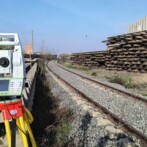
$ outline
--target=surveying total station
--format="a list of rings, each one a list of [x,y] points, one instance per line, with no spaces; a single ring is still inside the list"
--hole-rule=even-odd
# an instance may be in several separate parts
[[[25,79],[25,66],[23,54],[19,38],[17,33],[0,33],[0,111],[2,115],[4,124],[5,124],[6,135],[7,137],[8,147],[12,147],[15,146],[15,140],[14,140],[16,135],[14,129],[17,126],[19,132],[22,139],[22,140],[24,147],[28,147],[28,134],[31,142],[33,147],[36,147],[36,143],[31,130],[30,124],[33,120],[33,118],[31,114],[23,104],[22,99],[22,91],[24,87]],[[11,126],[10,123],[14,123]]]
[[[17,34],[0,34],[0,96],[21,96],[22,90],[24,86],[25,71],[25,67],[23,57],[23,55],[19,39]]]

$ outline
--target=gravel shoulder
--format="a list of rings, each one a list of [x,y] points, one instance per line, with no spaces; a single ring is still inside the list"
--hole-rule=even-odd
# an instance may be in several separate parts
[[[60,98],[60,107],[64,107],[68,108],[72,110],[74,114],[74,119],[72,123],[72,130],[70,134],[69,135],[70,140],[74,143],[74,146],[82,146],[93,147],[93,146],[97,147],[104,146],[109,147],[128,146],[132,146],[136,147],[141,145],[139,145],[139,140],[134,137],[129,137],[129,135],[127,135],[121,130],[115,127],[114,124],[107,119],[105,115],[100,114],[100,112],[99,112],[89,105],[86,104],[86,102],[81,100],[80,97],[62,83],[61,83],[50,74],[48,73],[45,75],[47,76],[50,83],[51,92],[52,92],[54,96]]]
[[[92,77],[92,78],[104,81],[105,82],[109,82],[108,79],[108,77],[118,76],[126,78],[124,77],[131,77],[132,81],[133,79],[133,84],[138,85],[137,87],[129,88],[127,88],[127,90],[132,92],[135,93],[139,93],[141,95],[146,95],[147,98],[147,73],[136,73],[123,71],[119,71],[107,70],[101,67],[97,68],[89,69],[87,67],[86,71],[84,67],[83,69],[80,65],[79,69],[77,64],[76,67],[78,68],[72,68],[72,64],[71,66],[65,66],[71,63],[63,63],[62,65],[67,68],[75,72],[77,72],[81,74],[84,74],[86,76]],[[95,76],[91,76],[94,72],[95,74]],[[114,82],[113,84],[115,84]]]
[[[69,72],[63,70],[55,66],[54,62],[50,62],[49,65],[50,68],[67,81],[69,82],[87,95],[92,98],[100,104],[111,111],[113,113],[117,115],[134,127],[139,130],[143,133],[147,135],[147,123],[146,125],[147,119],[147,109],[145,104],[141,102],[137,101],[131,101],[133,100],[126,97],[118,95],[114,95],[113,93],[109,93],[103,90],[93,86],[88,83],[84,81],[72,74],[69,74]]]

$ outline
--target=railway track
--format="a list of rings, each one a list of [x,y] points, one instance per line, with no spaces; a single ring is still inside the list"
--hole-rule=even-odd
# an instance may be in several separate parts
[[[145,144],[147,144],[147,138],[146,134],[141,131],[132,125],[131,126],[129,122],[124,119],[120,117],[116,114],[112,112],[112,111],[101,104],[89,96],[84,92],[80,90],[71,83],[68,82],[68,80],[66,80],[56,72],[52,68],[51,66],[47,66],[48,70],[54,74],[54,75],[60,79],[65,83],[71,87],[83,97],[90,103],[95,107],[96,107],[100,108],[103,112],[104,113],[116,124],[120,123],[123,128],[123,129],[136,136]],[[83,79],[89,80],[89,78],[85,77],[83,77],[83,76],[76,73],[76,74],[68,70],[63,68],[63,67],[55,65],[52,61],[52,65],[53,63],[56,69],[57,67],[65,71],[73,74]],[[119,90],[118,92],[117,90],[117,94],[123,94],[123,96],[133,96],[127,93],[124,93]],[[146,104],[146,100],[143,99],[135,96],[135,99],[139,100],[144,103],[145,102]],[[90,79],[90,81],[95,83],[96,84],[100,84],[98,83],[97,83],[98,82]],[[113,91],[113,93],[115,89],[110,87]],[[106,86],[102,84],[103,87]],[[106,87],[108,88],[108,84]]]
[[[94,80],[90,78],[74,72],[70,70],[69,70],[66,68],[65,68],[62,66],[58,64],[56,64],[56,65],[64,70],[65,70],[78,76],[81,78],[88,80],[94,83],[104,87],[105,88],[110,90],[115,93],[117,93],[121,95],[127,96],[127,97],[135,99],[143,102],[147,104],[147,99],[146,99],[143,97],[133,94],[133,93],[121,90],[115,87],[113,87],[104,83],[103,83],[99,81]]]

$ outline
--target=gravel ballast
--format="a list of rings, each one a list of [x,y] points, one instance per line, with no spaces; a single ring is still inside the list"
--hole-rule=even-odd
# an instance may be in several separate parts
[[[131,125],[142,132],[146,135],[147,135],[147,110],[146,106],[143,102],[139,101],[132,100],[131,98],[118,95],[117,93],[115,96],[115,94],[109,91],[109,92],[103,89],[104,88],[99,88],[93,85],[92,85],[88,82],[83,80],[75,75],[64,70],[55,65],[56,64],[52,61],[53,62],[49,62],[48,66],[55,72],[68,82],[87,95],[100,104],[111,111],[112,112],[117,115]]]
[[[60,107],[64,107],[72,110],[74,114],[74,118],[72,124],[72,129],[69,135],[69,138],[74,145],[75,146],[80,146],[91,147],[95,146],[100,147],[106,146],[107,147],[114,147],[130,145],[135,147],[140,146],[138,142],[140,141],[135,138],[136,137],[129,137],[121,130],[116,128],[110,121],[105,118],[107,117],[101,114],[96,110],[90,106],[84,107],[82,107],[86,105],[86,102],[79,101],[78,97],[71,92],[67,92],[67,88],[64,88],[64,84],[63,83],[59,84],[52,76],[51,74],[46,74],[46,78],[47,76],[50,84],[51,93],[52,92],[54,96],[60,98]],[[49,63],[51,67],[57,69],[52,63]],[[99,121],[103,119],[103,122]],[[77,100],[77,98],[78,99],[78,103]],[[65,77],[67,76],[66,74]]]

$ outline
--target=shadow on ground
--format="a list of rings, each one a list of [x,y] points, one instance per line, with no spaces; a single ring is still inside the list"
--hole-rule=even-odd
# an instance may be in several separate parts
[[[56,147],[64,146],[68,146],[68,136],[70,129],[70,123],[72,115],[72,113],[71,111],[66,109],[67,108],[59,108],[60,101],[59,100],[59,99],[54,97],[51,93],[49,87],[49,83],[45,77],[44,74],[39,74],[37,77],[36,83],[36,87],[35,92],[33,106],[32,110],[32,114],[34,118],[34,120],[31,126],[36,140],[37,142],[37,146],[41,147],[52,146],[50,147],[58,146]]]

